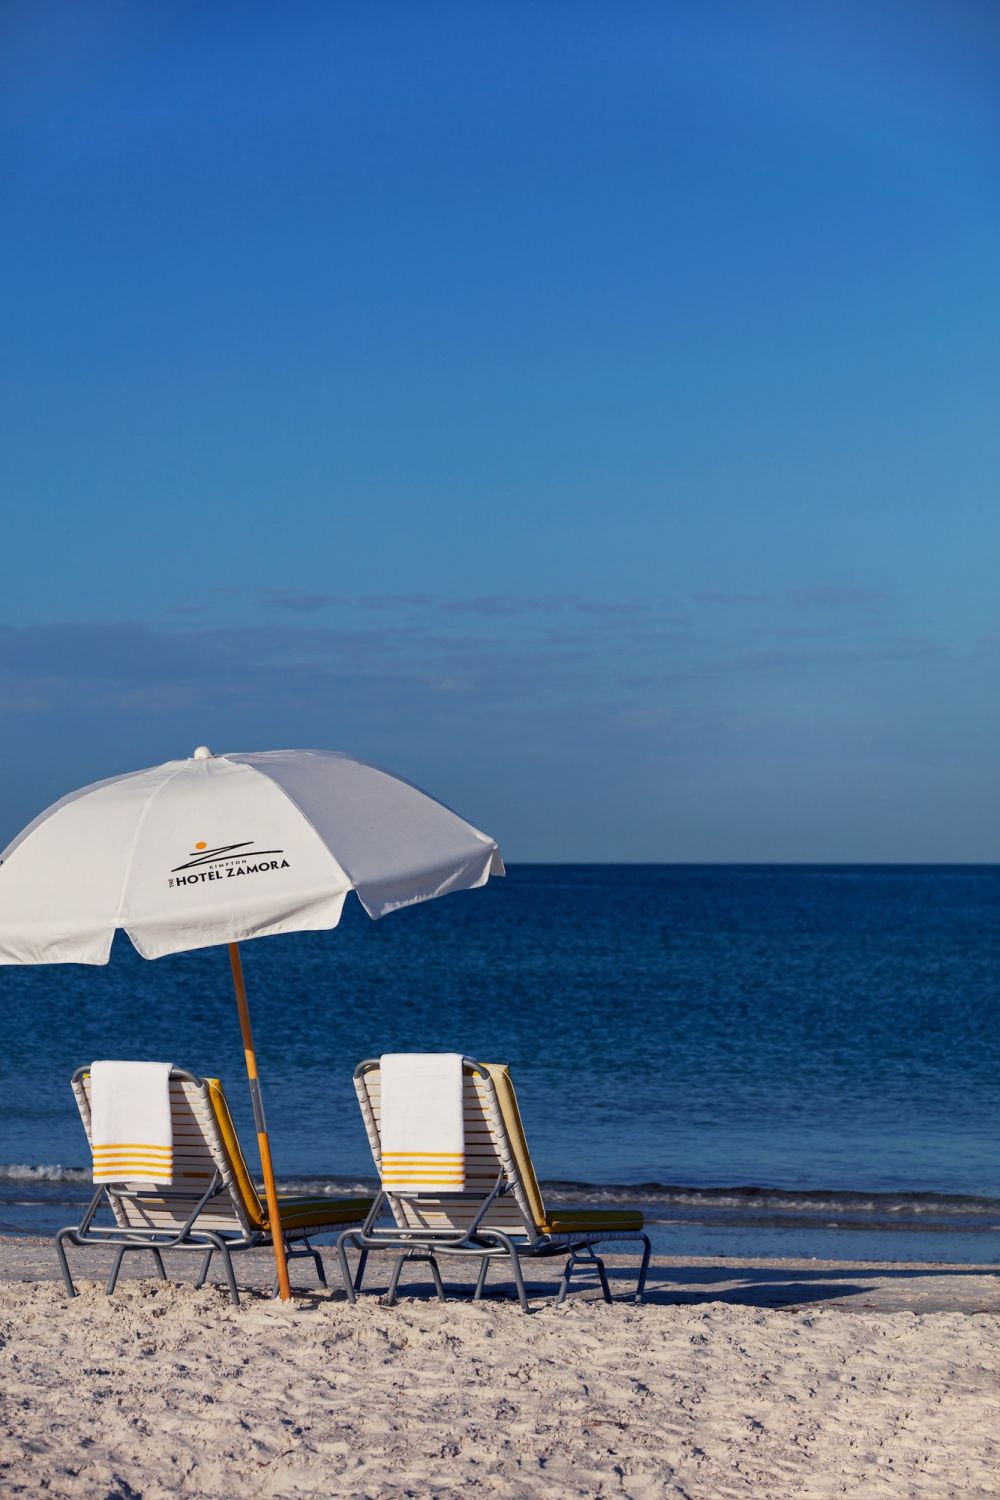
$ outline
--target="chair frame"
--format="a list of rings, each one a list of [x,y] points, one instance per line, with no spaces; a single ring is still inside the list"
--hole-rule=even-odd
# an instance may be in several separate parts
[[[642,1230],[613,1230],[557,1234],[541,1230],[535,1222],[520,1177],[494,1084],[488,1070],[474,1059],[463,1057],[463,1066],[482,1082],[482,1096],[491,1132],[502,1164],[491,1190],[484,1195],[470,1224],[461,1230],[400,1227],[395,1200],[419,1202],[420,1198],[467,1200],[481,1195],[468,1192],[403,1193],[398,1189],[380,1191],[361,1229],[347,1228],[337,1238],[338,1257],[347,1300],[353,1304],[362,1287],[369,1251],[376,1249],[398,1250],[385,1299],[388,1306],[396,1305],[400,1275],[406,1262],[428,1262],[439,1300],[445,1301],[444,1287],[435,1253],[480,1260],[473,1301],[481,1301],[491,1261],[509,1259],[520,1309],[526,1315],[530,1310],[521,1264],[522,1259],[545,1259],[568,1254],[554,1304],[564,1303],[573,1273],[579,1266],[591,1266],[597,1271],[605,1303],[612,1301],[605,1265],[593,1246],[611,1240],[639,1242],[644,1246],[633,1300],[641,1304],[652,1250],[649,1236]],[[380,1059],[366,1059],[354,1069],[354,1083],[376,1165],[381,1166],[380,1132],[364,1081],[365,1074],[380,1067]],[[511,1194],[524,1227],[525,1240],[482,1223],[494,1201]],[[348,1246],[360,1252],[355,1274],[352,1279],[347,1256]],[[397,1223],[379,1229],[377,1221],[388,1206]]]
[[[195,1288],[205,1285],[213,1256],[220,1253],[232,1305],[241,1305],[231,1253],[272,1244],[272,1233],[250,1226],[231,1173],[218,1168],[180,1229],[130,1227],[122,1222],[123,1215],[115,1198],[127,1198],[136,1204],[148,1200],[161,1204],[174,1200],[189,1203],[193,1194],[157,1188],[137,1189],[124,1181],[103,1183],[97,1186],[79,1224],[67,1226],[56,1233],[53,1240],[68,1297],[77,1296],[66,1253],[66,1244],[84,1248],[102,1245],[116,1248],[117,1253],[104,1290],[108,1296],[114,1292],[125,1255],[144,1250],[152,1255],[159,1279],[166,1280],[162,1251],[200,1252],[204,1258]],[[287,1259],[312,1259],[320,1285],[328,1286],[322,1259],[309,1236],[329,1232],[340,1226],[330,1225],[329,1229],[314,1227],[282,1230]],[[234,1216],[243,1226],[241,1231],[197,1228],[197,1219],[208,1204],[225,1193],[230,1199]],[[208,1087],[203,1078],[183,1068],[171,1067],[170,1079],[192,1084],[208,1097]],[[105,1197],[116,1221],[112,1226],[97,1225],[92,1223]],[[75,1094],[79,1092],[90,1065],[83,1065],[71,1076]]]

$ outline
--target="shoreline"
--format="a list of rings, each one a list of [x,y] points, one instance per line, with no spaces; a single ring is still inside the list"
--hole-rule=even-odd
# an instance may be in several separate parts
[[[1000,1267],[1000,1198],[957,1193],[844,1189],[832,1190],[750,1186],[674,1186],[653,1182],[613,1185],[552,1179],[542,1183],[546,1201],[554,1205],[634,1207],[643,1213],[655,1255],[687,1261],[703,1258],[831,1260],[847,1264],[888,1262]],[[93,1189],[90,1168],[0,1168],[0,1237],[46,1237],[80,1217]],[[279,1190],[314,1195],[364,1196],[377,1191],[377,1180],[358,1174],[328,1177],[291,1174],[279,1180]]]

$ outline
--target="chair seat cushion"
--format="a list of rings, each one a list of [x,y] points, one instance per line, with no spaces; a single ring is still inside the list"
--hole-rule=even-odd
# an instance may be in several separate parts
[[[372,1206],[373,1199],[369,1197],[347,1198],[317,1197],[299,1197],[288,1195],[279,1195],[279,1213],[282,1226],[287,1229],[320,1228],[324,1226],[340,1226],[363,1222]]]
[[[642,1211],[627,1209],[580,1209],[568,1207],[560,1209],[549,1209],[546,1214],[545,1231],[551,1234],[561,1234],[641,1231],[644,1224]]]

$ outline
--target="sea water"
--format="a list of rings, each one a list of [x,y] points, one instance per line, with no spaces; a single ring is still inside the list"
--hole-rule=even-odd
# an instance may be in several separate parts
[[[388,1050],[450,1050],[511,1064],[536,1168],[551,1201],[641,1205],[660,1253],[777,1255],[979,1262],[1000,1260],[1000,867],[523,865],[486,887],[370,921],[351,897],[338,930],[247,942],[243,954],[276,1168],[283,1187],[331,1193],[373,1181],[373,1169],[351,1082],[354,1063]],[[73,1220],[88,1195],[86,1143],[68,1084],[73,1068],[101,1057],[155,1058],[224,1078],[248,1152],[254,1144],[227,954],[217,949],[145,962],[119,934],[108,967],[0,968],[4,1040],[0,1053],[0,1231],[45,1233]]]

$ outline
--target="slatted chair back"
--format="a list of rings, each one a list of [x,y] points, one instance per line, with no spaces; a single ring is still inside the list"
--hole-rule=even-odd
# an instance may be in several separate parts
[[[543,1230],[544,1207],[524,1140],[516,1103],[506,1064],[472,1064],[467,1058],[463,1070],[465,1189],[461,1194],[401,1193],[395,1189],[387,1195],[398,1229],[462,1233],[468,1230],[482,1210],[482,1206],[502,1177],[505,1192],[492,1202],[479,1222],[482,1228],[499,1230],[513,1239],[532,1240]],[[379,1064],[373,1061],[361,1065],[355,1075],[355,1085],[375,1163],[381,1176],[381,1097]]]
[[[200,1079],[180,1069],[172,1069],[169,1083],[173,1139],[173,1182],[160,1186],[146,1181],[107,1185],[108,1195],[119,1228],[179,1231],[187,1222],[218,1173],[218,1190],[198,1212],[197,1227],[202,1230],[247,1234],[261,1223],[261,1206],[246,1169],[232,1125],[224,1093],[217,1080]],[[73,1076],[72,1085],[88,1141],[92,1143],[89,1069],[81,1069]],[[221,1132],[228,1121],[229,1145]]]

